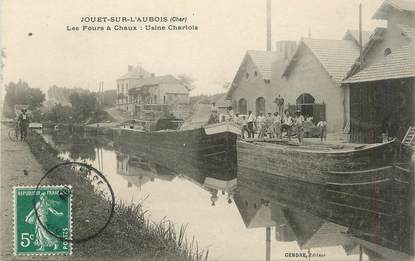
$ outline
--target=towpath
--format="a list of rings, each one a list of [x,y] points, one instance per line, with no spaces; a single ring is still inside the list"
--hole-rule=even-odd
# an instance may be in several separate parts
[[[1,162],[0,189],[1,193],[0,206],[0,231],[1,235],[0,240],[0,246],[1,260],[33,260],[33,257],[20,257],[18,258],[13,256],[13,186],[22,185],[31,185],[36,186],[44,173],[43,169],[30,151],[29,146],[24,142],[16,141],[12,141],[8,136],[9,127],[1,123],[1,137],[0,141],[1,153]]]

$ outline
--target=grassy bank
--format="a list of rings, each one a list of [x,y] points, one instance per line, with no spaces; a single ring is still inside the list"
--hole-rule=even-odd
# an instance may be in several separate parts
[[[195,240],[187,241],[185,237],[185,228],[183,225],[178,232],[172,223],[166,220],[155,224],[147,219],[141,205],[127,205],[121,202],[117,202],[115,206],[115,211],[111,222],[101,234],[85,242],[73,244],[73,255],[76,257],[85,257],[104,258],[118,257],[133,258],[137,260],[206,260],[208,252],[199,249]],[[74,233],[77,231],[86,231],[93,224],[87,224],[83,222],[77,222],[87,211],[89,216],[93,216],[98,220],[106,217],[101,217],[103,213],[99,213],[99,207],[104,203],[109,201],[97,193],[91,193],[94,189],[89,180],[83,175],[77,175],[61,173],[61,175],[52,175],[47,177],[50,184],[71,184],[78,192],[73,194],[73,212],[77,216],[73,216],[74,228]],[[45,142],[41,136],[33,133],[27,141],[32,152],[40,164],[47,170],[64,161],[57,157],[58,152]],[[74,204],[78,202],[82,202],[82,204]]]

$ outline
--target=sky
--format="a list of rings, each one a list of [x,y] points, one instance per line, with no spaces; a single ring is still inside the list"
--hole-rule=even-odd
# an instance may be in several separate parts
[[[3,85],[11,81],[25,80],[30,86],[40,88],[45,92],[51,85],[88,88],[94,91],[98,89],[98,82],[103,81],[105,90],[115,89],[117,78],[127,72],[128,65],[140,65],[147,70],[157,75],[171,74],[176,75],[184,73],[194,78],[196,87],[192,94],[211,94],[224,91],[223,84],[232,81],[246,51],[251,49],[266,50],[266,0],[80,0],[3,0],[1,7],[0,34],[0,44],[6,54],[3,71]],[[272,0],[272,37],[273,47],[278,40],[298,40],[302,37],[307,37],[310,29],[312,38],[341,39],[347,29],[358,29],[358,4],[363,3],[363,30],[371,30],[378,26],[384,26],[383,22],[370,19],[382,0]],[[79,20],[84,16],[168,16],[187,17],[187,25],[198,25],[199,31],[67,31],[67,26],[81,26],[85,24]],[[105,23],[112,26],[120,23]]]

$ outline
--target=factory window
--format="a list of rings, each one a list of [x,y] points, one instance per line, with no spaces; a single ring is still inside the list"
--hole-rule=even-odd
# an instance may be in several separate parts
[[[386,48],[384,51],[384,56],[387,56],[392,53],[392,50],[390,48]]]
[[[243,115],[247,114],[247,103],[246,99],[242,98],[241,98],[238,103],[238,112]]]
[[[265,113],[265,99],[262,97],[258,97],[256,100],[256,113],[257,117],[260,113]]]

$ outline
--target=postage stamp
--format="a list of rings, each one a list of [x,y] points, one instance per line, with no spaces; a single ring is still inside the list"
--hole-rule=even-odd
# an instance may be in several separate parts
[[[72,255],[72,246],[71,242],[72,234],[72,211],[71,209],[72,187],[60,185],[58,186],[46,186],[32,187],[22,186],[14,187],[14,251],[16,255]]]

